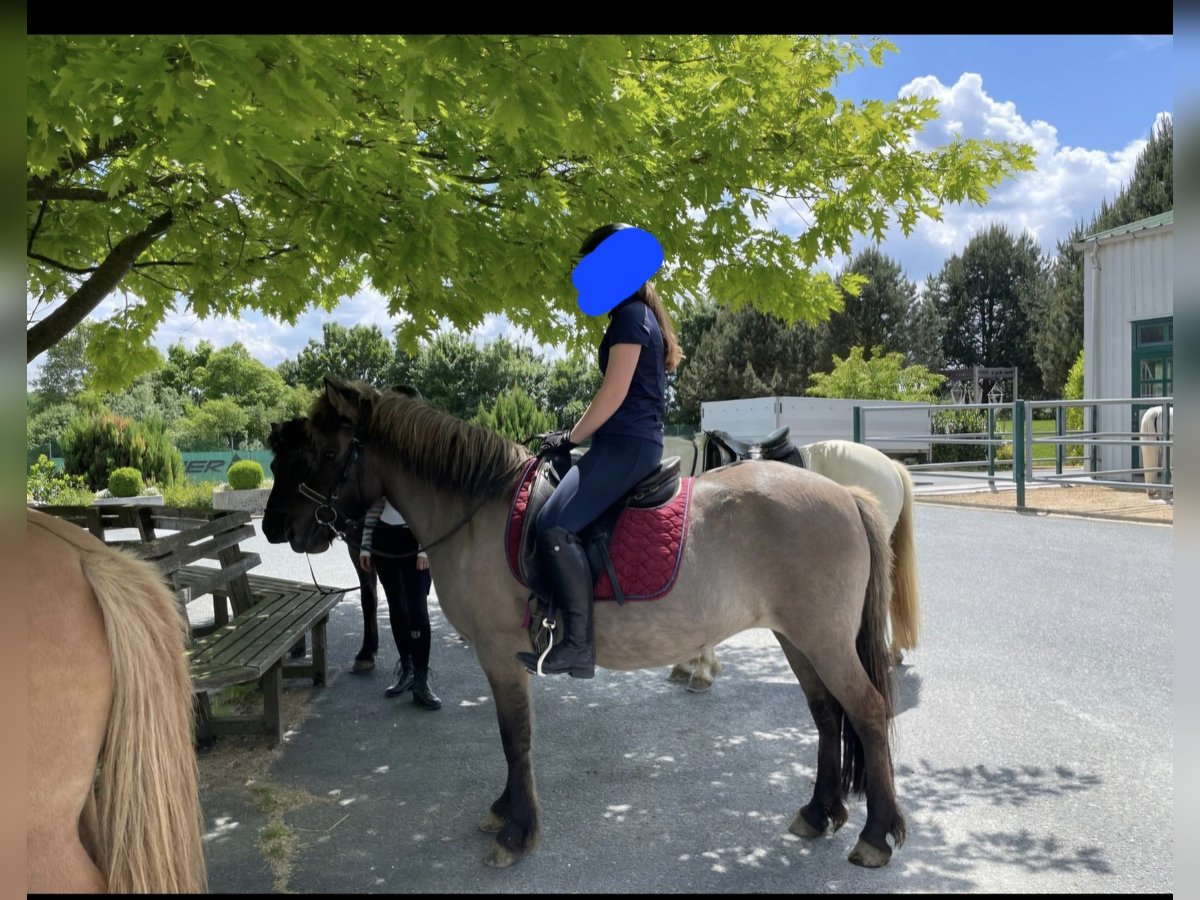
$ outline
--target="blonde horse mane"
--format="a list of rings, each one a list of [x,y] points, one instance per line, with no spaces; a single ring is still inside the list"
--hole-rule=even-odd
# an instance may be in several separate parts
[[[525,448],[493,430],[472,424],[398,392],[379,392],[365,382],[348,382],[366,398],[374,399],[367,428],[367,439],[382,445],[404,467],[442,490],[464,496],[477,496],[501,490],[515,482],[521,463],[531,455]],[[323,393],[312,405],[310,420],[315,431],[326,432],[336,428],[341,417]]]

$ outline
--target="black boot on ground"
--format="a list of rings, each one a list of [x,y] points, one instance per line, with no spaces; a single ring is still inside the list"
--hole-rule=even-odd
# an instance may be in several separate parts
[[[576,535],[556,527],[547,530],[538,540],[539,562],[553,592],[555,602],[563,613],[565,634],[563,640],[553,647],[542,663],[542,674],[568,673],[575,678],[593,678],[595,671],[593,620],[593,581],[585,550]],[[538,653],[522,652],[516,655],[530,673],[537,673]]]
[[[390,697],[401,695],[412,687],[414,680],[414,670],[411,656],[403,656],[398,663],[395,673],[397,677],[395,682],[386,688],[385,695]]]
[[[412,686],[413,700],[414,704],[429,710],[437,710],[442,706],[442,702],[431,689],[429,683],[430,669],[415,669]]]

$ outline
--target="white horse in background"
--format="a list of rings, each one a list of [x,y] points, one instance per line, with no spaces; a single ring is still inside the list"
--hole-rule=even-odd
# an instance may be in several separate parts
[[[816,442],[797,447],[805,467],[841,485],[862,487],[874,494],[887,525],[894,561],[889,619],[891,633],[890,650],[891,664],[898,664],[902,658],[902,651],[917,646],[919,629],[919,595],[914,538],[912,481],[907,467],[870,445],[835,439]],[[669,674],[670,680],[687,682],[689,691],[697,692],[709,689],[720,670],[720,664],[712,647],[704,647],[700,656],[676,665]]]
[[[1154,485],[1163,483],[1165,452],[1159,443],[1169,438],[1168,446],[1172,446],[1175,430],[1175,411],[1172,403],[1168,416],[1163,416],[1163,405],[1150,407],[1143,412],[1140,422],[1139,446],[1145,484]],[[1173,493],[1159,488],[1148,488],[1148,497],[1152,499],[1167,499],[1173,497]],[[1169,418],[1170,435],[1164,433],[1164,420]]]

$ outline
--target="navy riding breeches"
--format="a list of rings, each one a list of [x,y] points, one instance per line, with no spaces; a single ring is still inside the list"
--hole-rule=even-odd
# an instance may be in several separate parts
[[[559,527],[576,534],[589,525],[640,481],[655,471],[662,459],[663,445],[639,438],[620,436],[593,437],[591,447],[563,478],[538,515],[536,529],[539,535],[553,527]]]

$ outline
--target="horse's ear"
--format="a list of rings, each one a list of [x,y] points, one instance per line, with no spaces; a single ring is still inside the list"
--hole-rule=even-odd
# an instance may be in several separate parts
[[[365,399],[359,390],[341,379],[331,376],[326,376],[324,380],[326,397],[334,411],[340,416],[354,423],[358,422],[362,404]]]
[[[277,422],[270,422],[270,434],[272,438],[278,437],[280,433],[282,427],[281,423]]]

